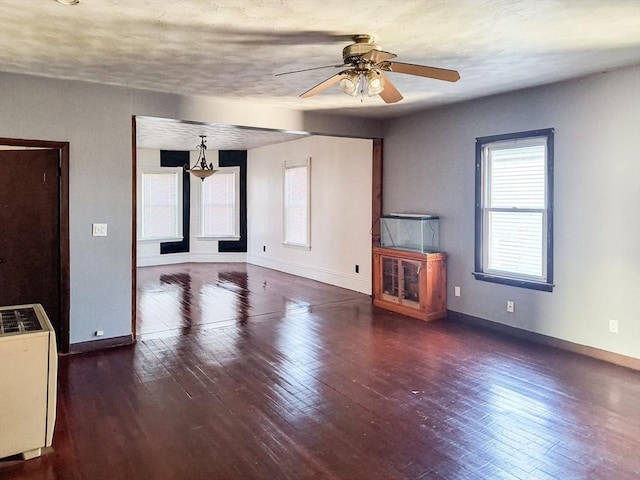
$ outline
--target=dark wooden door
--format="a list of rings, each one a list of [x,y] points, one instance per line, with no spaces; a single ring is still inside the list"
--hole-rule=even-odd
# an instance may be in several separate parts
[[[0,150],[0,306],[41,302],[56,331],[58,342],[61,338],[60,304],[61,298],[60,219],[60,203],[59,150],[55,149],[37,150]]]

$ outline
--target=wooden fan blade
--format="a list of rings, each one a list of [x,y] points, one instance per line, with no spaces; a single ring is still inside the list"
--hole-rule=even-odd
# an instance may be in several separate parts
[[[403,97],[386,75],[382,74],[381,75],[384,79],[384,87],[383,91],[379,94],[382,99],[387,103],[395,103],[403,99]]]
[[[368,52],[362,55],[363,60],[371,62],[375,64],[382,62],[384,62],[397,57],[397,55],[389,52],[372,49]]]
[[[313,87],[299,96],[303,98],[307,98],[317,94],[323,91],[329,87],[340,81],[344,75],[345,72],[341,72],[327,79]]]
[[[341,64],[339,65],[329,65],[317,67],[314,67],[300,70],[285,72],[275,74],[275,76],[287,75],[290,74],[303,72],[327,68],[337,68],[344,67],[347,65]]]
[[[397,62],[384,62],[386,63],[380,67],[386,71],[409,74],[419,76],[441,80],[452,82],[455,82],[461,78],[457,71],[433,67]]]

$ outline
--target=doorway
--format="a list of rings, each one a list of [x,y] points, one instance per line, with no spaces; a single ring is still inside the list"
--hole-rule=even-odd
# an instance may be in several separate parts
[[[202,134],[208,135],[210,139],[225,139],[218,145],[207,145],[211,150],[246,150],[302,138],[313,133],[282,131],[262,128],[240,127],[231,125],[213,124],[149,117],[132,116],[132,272],[132,299],[132,322],[131,329],[135,340],[138,334],[138,279],[137,275],[138,253],[137,233],[138,229],[138,194],[137,187],[138,149],[161,150],[194,150],[193,139]],[[379,225],[378,220],[382,211],[382,138],[372,138],[372,148],[371,223],[370,233],[372,245],[377,245],[379,240]],[[147,245],[143,245],[145,254],[149,250]],[[146,155],[140,159],[142,163],[146,161]]]
[[[4,234],[0,236],[0,305],[8,305],[38,303],[42,304],[55,330],[59,350],[66,353],[69,348],[69,270],[68,197],[68,143],[0,138],[0,224]]]

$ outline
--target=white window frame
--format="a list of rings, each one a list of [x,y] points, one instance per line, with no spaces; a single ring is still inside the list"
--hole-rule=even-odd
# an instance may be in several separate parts
[[[476,218],[475,279],[545,291],[552,291],[553,287],[553,135],[553,128],[533,131],[486,137],[476,139]],[[511,205],[494,206],[490,204],[491,183],[493,179],[491,169],[492,153],[506,148],[511,149],[526,148],[534,146],[544,146],[544,204],[539,207],[526,207]],[[539,216],[541,224],[540,252],[541,256],[539,267],[540,275],[527,274],[515,268],[491,268],[491,254],[492,236],[490,216],[496,214],[505,214]]]
[[[200,210],[199,233],[198,239],[203,240],[237,241],[240,240],[240,166],[222,167],[217,168],[217,172],[207,179],[197,182],[200,184],[199,193],[200,199],[199,206]],[[204,221],[205,217],[204,194],[204,189],[207,185],[207,182],[217,175],[234,175],[234,232],[230,235],[206,235]]]
[[[139,192],[138,211],[138,241],[143,242],[164,242],[183,241],[183,169],[180,167],[142,167],[138,169]],[[167,236],[151,237],[145,234],[145,204],[144,175],[173,175],[176,186],[176,215],[175,236]]]
[[[310,250],[311,246],[311,157],[300,160],[288,160],[283,163],[282,185],[283,187],[282,216],[283,220],[282,243],[284,246],[303,249]],[[306,203],[306,239],[302,242],[297,242],[287,238],[287,225],[288,221],[287,204],[287,170],[305,168],[307,180]]]

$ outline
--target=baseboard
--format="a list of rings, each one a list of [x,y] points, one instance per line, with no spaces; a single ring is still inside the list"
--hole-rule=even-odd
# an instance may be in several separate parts
[[[371,279],[370,275],[358,274],[352,274],[330,270],[320,267],[307,265],[259,255],[249,254],[247,257],[247,263],[302,277],[365,294],[370,296],[371,292]]]
[[[227,253],[192,253],[181,253],[161,255],[138,256],[137,261],[137,266],[140,267],[166,265],[170,265],[188,263],[246,263],[248,254],[231,252]]]
[[[69,352],[66,354],[74,354],[85,353],[93,351],[122,346],[134,344],[136,342],[131,335],[126,335],[122,336],[105,339],[75,343],[70,345]]]
[[[524,340],[573,352],[635,370],[640,370],[640,359],[619,354],[596,348],[578,344],[564,340],[533,332],[502,324],[459,312],[448,310],[447,315],[447,319],[495,331]]]

